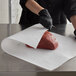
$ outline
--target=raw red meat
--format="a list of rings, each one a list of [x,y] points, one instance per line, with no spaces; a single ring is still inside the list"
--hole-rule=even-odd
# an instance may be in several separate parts
[[[56,39],[50,32],[46,31],[42,37],[37,47],[37,48],[42,49],[46,49],[53,50],[57,48],[58,46],[58,41],[57,43]],[[26,44],[27,47],[32,48],[34,48],[30,46]]]

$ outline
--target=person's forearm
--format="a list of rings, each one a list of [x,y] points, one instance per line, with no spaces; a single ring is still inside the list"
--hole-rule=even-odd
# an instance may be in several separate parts
[[[27,0],[26,4],[25,5],[29,10],[38,15],[39,12],[43,9],[45,9],[39,5],[36,1],[32,0]]]
[[[75,15],[70,18],[70,19],[75,29],[76,29],[76,15]]]

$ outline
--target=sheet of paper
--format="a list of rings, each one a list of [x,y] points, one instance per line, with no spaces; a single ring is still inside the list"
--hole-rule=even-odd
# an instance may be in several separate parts
[[[48,70],[50,71],[55,69],[62,65],[63,64],[70,59],[76,56],[76,41],[71,38],[66,37],[53,33],[53,34],[56,38],[59,44],[59,47],[55,50],[51,51],[53,50],[36,49],[27,48],[25,45],[25,40],[24,36],[21,35],[25,35],[25,31],[26,33],[25,29],[24,31],[18,33],[14,35],[3,40],[1,45],[3,50],[7,53],[18,58],[28,62],[35,65]],[[37,25],[38,26],[33,26],[32,28],[37,30],[36,28],[39,26]],[[40,36],[38,33],[35,35]],[[40,30],[44,30],[42,29],[37,29]],[[38,27],[41,28],[41,26]],[[21,40],[20,38],[21,36]],[[31,42],[32,44],[32,41]]]
[[[76,41],[74,35],[72,36],[74,37],[68,37],[62,36],[58,34],[54,33],[52,33],[56,38],[59,44],[59,47],[57,52],[60,53],[69,58],[72,58],[76,56]]]
[[[55,69],[60,66],[68,60],[69,60],[69,59],[61,54],[58,54],[57,52],[49,50],[32,49],[28,48],[25,46],[25,45],[17,41],[13,40],[7,38],[7,39],[4,40],[2,44],[2,47],[5,52],[11,55],[23,60],[28,62],[37,66],[45,69],[50,71]]]
[[[42,36],[47,29],[45,29],[41,24],[37,24],[24,30],[10,37],[10,38],[21,42],[29,45],[35,48],[36,48]]]

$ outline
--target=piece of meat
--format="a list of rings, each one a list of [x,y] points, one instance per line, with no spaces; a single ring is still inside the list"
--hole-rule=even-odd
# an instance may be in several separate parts
[[[54,35],[49,32],[47,30],[42,37],[37,47],[37,48],[42,49],[46,49],[53,50],[57,48],[58,46],[58,42],[57,42],[55,37],[53,36]],[[30,46],[26,44],[27,47],[32,48],[34,48]]]

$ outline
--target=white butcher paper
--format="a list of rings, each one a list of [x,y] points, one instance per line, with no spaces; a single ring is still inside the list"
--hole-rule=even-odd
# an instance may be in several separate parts
[[[42,36],[47,29],[45,28],[40,24],[37,24],[24,30],[12,36],[10,36],[10,38],[21,42],[29,45],[33,47],[33,48],[37,48],[38,44],[42,37]]]
[[[29,28],[30,31],[34,31],[30,33],[29,31],[26,31],[25,30],[18,33],[14,35],[4,39],[1,44],[2,49],[7,53],[18,58],[28,62],[32,64],[47,70],[50,71],[51,71],[57,68],[69,60],[76,56],[76,40],[74,38],[68,37],[63,36],[55,33],[52,33],[56,38],[59,44],[58,48],[55,50],[38,49],[34,49],[26,47],[25,44],[27,40],[24,39],[28,39],[23,35],[27,34],[25,35],[29,35],[27,33],[32,34],[34,33],[33,37],[34,35],[35,37],[35,33],[36,31],[36,35],[39,39],[35,44],[35,41],[27,42],[28,43],[30,44],[28,45],[32,44],[30,45],[36,48],[36,45],[37,47],[39,41],[41,38],[43,34],[46,30],[47,29],[43,29],[43,28],[40,24],[36,24],[38,25],[35,25]],[[26,33],[24,32],[28,32]],[[35,38],[34,36],[33,38]]]

